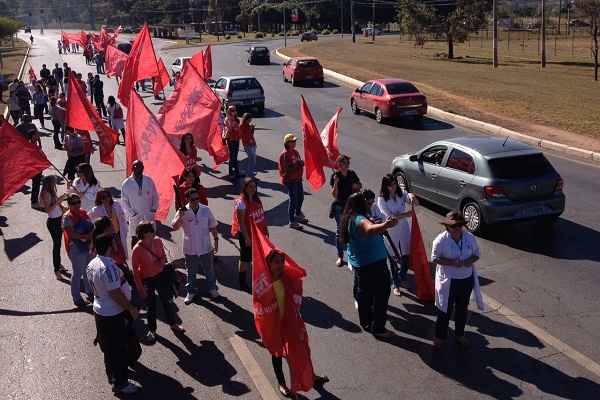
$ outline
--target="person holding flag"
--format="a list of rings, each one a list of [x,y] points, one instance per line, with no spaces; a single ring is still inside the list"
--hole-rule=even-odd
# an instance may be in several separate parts
[[[22,118],[22,123],[17,126],[16,130],[26,138],[28,142],[38,147],[39,150],[42,151],[42,146],[39,132],[36,127],[32,122],[32,119],[30,115],[24,115]],[[43,176],[41,170],[38,174],[32,177],[31,194],[31,208],[38,208],[38,200],[42,178]]]
[[[289,227],[296,229],[304,229],[298,222],[307,224],[308,220],[301,211],[304,198],[304,194],[302,181],[303,177],[304,163],[299,153],[296,149],[296,144],[297,138],[293,133],[287,133],[284,138],[284,149],[280,155],[278,166],[280,177],[288,192],[289,198],[289,205],[288,209],[289,221]]]
[[[241,120],[240,126],[241,138],[244,149],[247,155],[246,166],[245,171],[245,175],[249,177],[254,177],[256,174],[256,141],[254,135],[255,127],[252,123],[252,114],[248,113],[244,113]]]
[[[111,95],[108,98],[107,102],[108,104],[107,109],[109,125],[110,125],[112,129],[118,132],[121,132],[123,136],[123,144],[125,144],[125,140],[126,134],[124,123],[124,115],[122,107],[116,101],[115,97]]]

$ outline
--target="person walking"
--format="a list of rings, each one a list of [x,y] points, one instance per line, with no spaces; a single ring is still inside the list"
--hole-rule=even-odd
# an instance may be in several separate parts
[[[144,168],[144,163],[140,160],[135,160],[132,165],[132,175],[125,179],[122,183],[121,188],[122,204],[127,215],[130,229],[134,232],[138,224],[142,221],[154,221],[154,217],[159,205],[159,199],[155,184],[152,178],[143,174]],[[132,248],[134,247],[138,239],[134,234],[131,241]]]
[[[253,178],[246,178],[242,187],[241,194],[234,202],[231,230],[231,236],[239,239],[239,252],[240,250],[238,281],[240,289],[247,292],[251,292],[247,282],[247,272],[250,268],[252,261],[252,240],[250,228],[250,223],[253,221],[264,234],[268,236],[268,230],[265,212],[257,190],[257,181]]]
[[[62,174],[67,177],[69,181],[73,181],[77,170],[77,166],[85,162],[85,147],[84,140],[78,132],[69,127],[65,128],[65,137],[63,146],[67,153],[67,160]]]
[[[50,97],[50,114],[51,120],[53,127],[53,138],[55,149],[63,150],[63,145],[61,141],[61,136],[63,127],[65,124],[66,110],[59,105],[56,97]]]
[[[281,180],[288,192],[289,200],[288,212],[289,220],[289,227],[296,229],[304,229],[299,223],[307,223],[308,220],[301,211],[303,203],[304,197],[302,180],[304,168],[304,162],[296,148],[297,137],[293,134],[289,133],[285,135],[283,142],[284,144],[284,149],[280,155],[278,164],[278,168]]]
[[[186,199],[188,190],[194,188],[198,193],[200,205],[201,204],[208,206],[208,200],[204,186],[200,184],[200,179],[191,169],[184,169],[184,170],[180,177],[176,177],[175,198],[175,209],[178,210],[185,207],[187,203]]]
[[[187,273],[186,296],[183,304],[190,305],[197,293],[196,275],[201,267],[204,271],[208,293],[211,299],[216,300],[219,296],[213,262],[213,257],[218,251],[218,240],[217,223],[210,209],[200,203],[200,198],[196,190],[192,188],[187,193],[188,205],[184,208],[178,210],[172,223],[173,232],[183,227],[184,236],[183,251]],[[214,247],[210,243],[209,233],[213,235]]]
[[[37,146],[41,151],[42,147],[40,135],[36,127],[32,122],[32,119],[30,115],[24,115],[22,118],[22,122],[15,129],[22,134],[29,142]],[[42,178],[43,176],[41,171],[40,173],[32,177],[31,191],[31,195],[30,200],[32,209],[39,207],[38,200]]]
[[[104,62],[104,58],[102,52],[97,52],[94,57],[95,64],[96,66],[96,70],[97,74],[102,74],[104,73],[103,68]]]
[[[62,93],[64,93],[64,84],[63,86],[64,74],[63,69],[60,67],[58,63],[55,63],[55,67],[52,71],[52,76],[54,77],[58,84]]]
[[[20,106],[18,98],[15,91],[11,91],[9,95],[8,104],[9,113],[13,121],[13,125],[18,125],[22,116],[23,112]]]
[[[112,229],[116,237],[117,241],[113,251],[113,258],[117,264],[125,264],[128,256],[127,244],[128,232],[128,225],[125,213],[120,203],[114,200],[109,189],[101,189],[96,193],[95,205],[91,210],[89,214],[91,219],[94,221],[101,218],[106,217],[111,221]]]
[[[57,42],[57,47],[59,55],[62,55],[63,47],[62,43],[59,39]]]
[[[72,183],[68,183],[68,192],[76,194],[81,198],[81,208],[87,212],[90,212],[94,206],[96,200],[96,196],[101,187],[96,177],[90,164],[86,163],[82,163],[77,166],[77,176]]]
[[[179,317],[174,309],[172,283],[168,272],[164,270],[167,260],[162,240],[156,236],[152,222],[141,222],[136,229],[136,235],[139,239],[132,252],[132,266],[136,288],[141,298],[145,300],[148,310],[146,315],[149,330],[146,339],[147,343],[152,344],[156,342],[157,320],[157,302],[160,298],[166,321],[174,333],[182,333],[186,331],[178,324]]]
[[[359,192],[353,194],[349,197],[342,215],[341,228],[341,239],[343,244],[347,245],[348,261],[354,272],[354,294],[357,302],[360,324],[363,329],[379,338],[389,338],[393,334],[385,328],[387,317],[387,309],[390,293],[390,277],[386,260],[388,256],[384,242],[383,233],[398,223],[393,216],[382,223],[372,223],[367,217],[369,211],[367,203],[363,193]]]
[[[434,349],[439,349],[446,341],[450,317],[454,311],[455,327],[455,340],[460,347],[466,348],[470,345],[465,335],[465,327],[471,293],[474,287],[475,273],[473,265],[480,259],[480,250],[474,235],[464,229],[466,221],[460,212],[450,211],[441,223],[446,228],[434,240],[432,246],[431,261],[436,264],[435,285],[435,302],[437,310],[437,316],[435,328],[435,336],[433,341]]]
[[[193,136],[191,133],[187,133],[182,136],[180,144],[179,150],[183,159],[185,169],[193,171],[195,175],[199,177],[201,174],[201,169],[197,162],[203,160],[198,155],[197,149],[195,145]]]
[[[229,152],[229,172],[228,179],[236,179],[240,176],[239,171],[238,159],[240,136],[240,128],[235,106],[231,105],[227,109],[226,116],[224,122],[223,138],[226,140]]]
[[[107,111],[104,102],[103,82],[101,80],[99,75],[96,75],[92,82],[92,92],[96,106],[97,111],[99,115],[105,118],[107,117]]]
[[[257,147],[256,142],[254,135],[255,127],[252,123],[252,114],[248,113],[244,113],[242,117],[240,125],[240,129],[241,139],[244,149],[247,155],[246,165],[245,172],[245,176],[250,177],[254,177],[256,174],[256,151]]]
[[[38,119],[43,130],[45,128],[44,119],[44,110],[47,105],[47,97],[42,88],[41,84],[35,84],[32,99],[34,107],[34,118]]]
[[[89,261],[90,244],[92,237],[93,225],[85,210],[81,210],[81,198],[76,194],[70,194],[67,199],[68,209],[63,217],[62,226],[64,234],[64,241],[66,250],[72,265],[71,288],[71,293],[74,304],[78,307],[86,307],[89,303],[89,298],[86,302],[81,296],[81,281],[83,280],[84,291],[90,299],[92,295],[89,283],[85,273],[85,269]]]
[[[50,76],[51,75],[51,71],[47,68],[46,64],[43,64],[41,69],[40,70],[40,76],[42,85],[45,85],[46,81]]]
[[[401,260],[397,260],[393,257],[395,253],[390,244],[386,241],[386,247],[392,260],[390,267],[392,273],[393,293],[397,296],[401,296],[400,284],[405,281],[407,272],[409,267],[410,253],[411,225],[412,208],[416,205],[416,199],[414,195],[404,192],[398,183],[397,177],[392,174],[387,174],[382,179],[380,191],[380,195],[377,200],[377,205],[384,218],[394,217],[398,220],[398,224],[388,230],[389,237],[400,252]],[[398,262],[401,266],[399,273],[397,267]]]
[[[93,75],[90,71],[87,75],[87,77],[86,84],[82,85],[82,87],[86,93],[86,95],[90,97],[90,103],[94,105],[94,95],[93,91],[94,77]]]
[[[15,89],[15,93],[17,97],[19,102],[19,106],[23,114],[31,115],[31,107],[30,102],[32,98],[31,94],[23,82],[24,81],[19,81],[17,88]]]
[[[123,137],[123,144],[125,144],[125,137],[126,135],[124,123],[124,115],[122,107],[117,103],[115,97],[111,95],[109,96],[107,101],[108,103],[107,109],[109,124],[115,131],[122,133]]]
[[[94,298],[93,307],[96,330],[96,340],[104,356],[105,371],[113,392],[118,395],[130,395],[135,393],[140,389],[129,381],[129,372],[128,367],[134,364],[141,355],[142,350],[134,330],[133,321],[137,319],[139,314],[137,308],[131,304],[131,287],[126,280],[123,273],[111,258],[112,238],[112,232],[107,232],[95,236],[94,241],[97,255],[87,266],[86,274],[93,288]]]
[[[39,198],[41,206],[48,215],[46,225],[52,239],[53,246],[52,251],[52,256],[54,271],[57,279],[61,279],[66,270],[61,264],[62,228],[62,217],[67,208],[62,205],[69,195],[65,193],[60,196],[57,195],[56,181],[56,177],[52,175],[48,175],[43,178],[41,192]]]
[[[330,208],[330,218],[334,218],[336,222],[336,245],[338,256],[336,263],[337,267],[341,267],[345,264],[344,257],[344,246],[341,241],[341,232],[340,228],[341,224],[341,216],[347,201],[351,194],[359,191],[363,187],[357,175],[354,171],[349,169],[350,161],[350,157],[346,155],[340,155],[336,161],[337,170],[331,175],[330,184],[332,188],[331,194],[334,200]]]

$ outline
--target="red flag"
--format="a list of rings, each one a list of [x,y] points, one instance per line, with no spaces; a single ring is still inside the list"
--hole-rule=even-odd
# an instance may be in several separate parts
[[[107,76],[115,76],[122,77],[124,67],[127,61],[127,54],[121,51],[115,47],[110,45],[106,47],[105,58],[105,72]]]
[[[173,143],[177,145],[185,133],[191,132],[194,137],[195,145],[207,151],[217,165],[228,159],[228,150],[222,140],[222,129],[220,123],[220,116],[221,104],[218,98],[196,70],[187,63],[183,65],[183,70],[177,85],[171,96],[166,100],[159,112],[159,122]]]
[[[159,76],[155,77],[154,90],[154,96],[158,96],[163,89],[166,88],[170,81],[170,77],[162,59],[163,58],[159,58],[158,64]]]
[[[322,142],[325,147],[329,160],[329,165],[331,168],[335,168],[337,159],[340,154],[339,148],[337,143],[338,135],[337,129],[339,116],[342,111],[342,107],[338,107],[334,115],[327,124],[321,132],[321,138]]]
[[[96,110],[89,101],[78,82],[73,72],[71,72],[68,81],[68,93],[66,109],[66,125],[75,129],[86,131],[95,131],[99,139],[100,157],[101,162],[114,167],[114,149],[118,141],[119,134],[108,126],[98,114]]]
[[[201,77],[205,80],[207,79],[205,76],[205,63],[206,65],[205,55],[204,51],[200,51],[194,55],[189,61],[189,62],[196,70]]]
[[[136,37],[134,41],[125,66],[124,68],[122,80],[119,87],[118,94],[118,98],[122,101],[123,105],[128,106],[129,102],[129,96],[132,88],[135,82],[144,79],[148,79],[159,75],[158,69],[158,65],[149,29],[146,22],[143,28]]]
[[[31,143],[12,126],[7,120],[0,127],[0,164],[0,204],[4,203],[7,199],[20,189],[30,178],[38,174],[50,166],[50,162],[40,148]]]
[[[410,254],[410,260],[409,264],[415,275],[416,289],[417,297],[422,301],[432,301],[434,298],[434,287],[432,277],[430,271],[429,263],[424,244],[416,214],[413,209],[412,214],[411,245]]]
[[[278,250],[257,226],[253,221],[251,227],[253,266],[252,270],[253,308],[256,328],[264,345],[273,355],[285,357],[290,365],[291,383],[292,392],[309,391],[314,385],[314,371],[311,358],[308,336],[304,322],[300,314],[303,287],[302,280],[306,275],[305,270],[286,254],[283,275],[281,279],[285,290],[285,308],[281,318],[273,286],[272,277],[265,257],[273,250]]]
[[[211,47],[209,44],[204,51],[204,68],[203,75],[205,80],[207,80],[212,78],[212,54]]]
[[[323,186],[326,180],[325,176],[324,167],[329,165],[329,161],[327,153],[305,99],[301,95],[301,125],[304,138],[305,165],[306,173],[306,178],[313,190],[317,191]]]
[[[78,33],[73,33],[61,32],[61,34],[62,40],[67,42],[67,44],[73,43],[77,43],[83,46],[85,46],[87,42],[87,34],[82,31]]]
[[[30,82],[37,81],[37,77],[33,68],[30,64],[28,74],[29,80]]]
[[[131,98],[127,121],[126,132],[127,137],[126,144],[127,175],[130,175],[133,161],[137,159],[144,163],[144,172],[154,180],[159,197],[159,205],[156,215],[156,219],[163,221],[167,218],[174,195],[172,188],[172,176],[178,175],[184,169],[184,165],[180,157],[169,141],[165,133],[154,116],[146,106],[138,94],[132,89],[130,94]]]

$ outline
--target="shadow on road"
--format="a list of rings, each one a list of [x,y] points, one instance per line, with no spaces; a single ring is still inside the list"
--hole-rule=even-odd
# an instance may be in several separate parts
[[[25,311],[4,309],[0,308],[0,315],[11,316],[23,316],[27,317],[27,316],[50,315],[61,314],[78,313],[82,311],[79,308],[75,307],[74,308],[61,310],[43,311]]]
[[[31,232],[20,238],[6,239],[3,235],[4,249],[9,261],[12,261],[21,255],[29,250],[42,241],[36,233]]]
[[[139,382],[143,386],[136,397],[151,400],[160,400],[168,398],[187,400],[197,400],[197,397],[192,395],[194,389],[190,387],[185,387],[177,380],[169,376],[148,368],[141,363],[137,362],[131,369],[133,370],[130,374],[132,378]]]
[[[358,325],[344,318],[340,312],[332,308],[328,305],[315,298],[307,296],[303,298],[302,305],[302,316],[305,322],[313,326],[325,329],[330,329],[334,327],[338,327],[343,330],[352,333],[359,333],[363,330]]]

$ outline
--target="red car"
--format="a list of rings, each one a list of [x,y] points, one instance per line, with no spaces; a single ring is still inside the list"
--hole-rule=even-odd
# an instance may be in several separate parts
[[[378,123],[382,123],[387,119],[409,117],[417,120],[427,113],[428,106],[426,97],[411,83],[407,81],[399,79],[380,79],[370,81],[354,91],[350,101],[352,110],[356,115],[363,111],[373,114]]]
[[[284,63],[282,73],[284,82],[290,81],[294,87],[300,82],[306,82],[310,81],[322,88],[324,81],[323,69],[317,58],[303,57],[301,58],[293,58]]]

